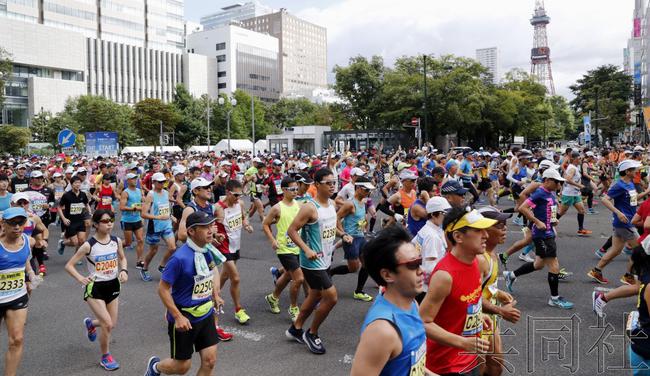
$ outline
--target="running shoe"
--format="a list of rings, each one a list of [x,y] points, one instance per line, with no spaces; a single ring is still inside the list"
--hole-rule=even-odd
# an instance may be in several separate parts
[[[96,333],[96,329],[92,322],[92,319],[88,317],[87,316],[84,320],[84,325],[86,329],[87,333],[88,340],[92,342],[96,340],[97,335]]]
[[[518,257],[521,261],[528,262],[533,262],[536,260],[530,256],[530,255],[522,253],[520,253]]]
[[[636,283],[636,280],[633,275],[627,273],[620,277],[620,282],[626,285],[632,285]]]
[[[234,315],[240,324],[246,324],[250,319],[250,317],[243,308],[240,308]]]
[[[592,307],[593,311],[597,314],[597,316],[601,318],[605,317],[604,308],[605,307],[607,303],[604,299],[604,293],[600,291],[596,291],[592,292]]]
[[[276,285],[279,278],[281,274],[280,273],[277,267],[271,267],[270,270],[270,272],[272,275],[274,285]]]
[[[235,336],[232,334],[227,332],[223,329],[217,325],[216,328],[217,333],[218,337],[221,342],[226,342],[232,340],[232,338]]]
[[[156,357],[158,356],[154,356],[149,359],[147,366],[147,370],[144,376],[160,376],[161,374],[160,372],[156,372],[154,369],[154,365],[155,365],[160,362],[160,358]]]
[[[569,277],[573,275],[573,272],[569,272],[564,269],[566,268],[561,268],[558,274],[559,281],[560,280],[565,280]]]
[[[603,277],[602,272],[597,271],[592,269],[586,274],[596,282],[602,284],[607,284],[609,281],[605,278]]]
[[[159,265],[158,267],[158,271],[161,273],[163,273],[163,272],[165,268],[165,266],[163,265]]]
[[[509,292],[511,293],[515,290],[513,290],[513,285],[516,279],[514,272],[510,271],[504,271],[503,274],[506,283],[506,287]]]
[[[633,250],[626,246],[623,249],[623,253],[628,256],[632,256]]]
[[[594,254],[600,259],[604,256],[606,252],[601,248],[600,248],[596,250],[595,250]]]
[[[293,323],[296,320],[300,312],[300,310],[298,306],[292,306],[294,307],[289,307],[288,312],[289,315]]]
[[[587,210],[587,214],[591,215],[595,215],[600,213],[599,212],[594,210],[595,209],[591,208]]]
[[[138,270],[142,270],[144,267],[144,263],[142,262],[136,262],[136,264],[135,268]]]
[[[290,339],[292,339],[296,341],[301,344],[304,344],[303,336],[304,332],[302,329],[298,329],[292,324],[290,328],[285,332],[285,336]]]
[[[507,270],[507,265],[508,255],[505,253],[500,253],[499,252],[498,257],[503,267]]]
[[[565,309],[572,309],[574,305],[573,303],[566,300],[563,297],[559,297],[555,299],[553,298],[549,298],[548,303],[549,306]]]
[[[512,221],[514,225],[520,226],[524,226],[524,222],[522,217],[514,217]]]
[[[360,300],[365,302],[369,302],[373,300],[372,296],[369,295],[364,292],[360,292],[360,293],[355,292],[352,297],[356,300]]]
[[[271,312],[275,314],[279,314],[280,312],[279,299],[274,297],[273,294],[269,294],[265,296],[265,299],[269,306]]]
[[[144,269],[140,269],[139,271],[141,279],[145,282],[151,282],[152,280],[152,278],[149,273],[148,270]]]
[[[580,229],[582,230],[578,230],[577,233],[580,236],[587,236],[592,234],[592,231],[590,230],[584,229]]]
[[[45,265],[44,264],[40,264],[42,265],[39,265],[39,273],[42,277],[43,276],[47,274],[47,269]]]
[[[303,332],[303,340],[311,352],[315,354],[324,354],[326,351],[319,336],[317,335],[311,334],[309,330]]]
[[[106,354],[102,356],[100,363],[100,364],[105,370],[109,371],[113,371],[119,369],[120,366],[118,362],[114,360],[114,359],[111,354]]]
[[[60,239],[58,242],[58,247],[57,251],[59,255],[63,255],[64,253],[65,248],[65,244],[63,239]]]

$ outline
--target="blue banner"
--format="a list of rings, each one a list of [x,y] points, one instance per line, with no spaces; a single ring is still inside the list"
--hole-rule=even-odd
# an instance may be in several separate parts
[[[584,132],[584,141],[587,142],[591,142],[591,125],[590,120],[591,122],[590,116],[584,116],[583,118]]]
[[[118,155],[118,136],[117,132],[90,132],[85,134],[86,148],[86,154],[95,156],[100,155],[105,156]]]

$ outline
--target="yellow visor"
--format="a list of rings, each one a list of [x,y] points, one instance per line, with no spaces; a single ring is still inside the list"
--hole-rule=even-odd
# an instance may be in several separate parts
[[[472,210],[466,214],[459,220],[454,223],[452,223],[446,228],[445,232],[452,232],[465,227],[469,227],[477,229],[486,229],[498,223],[498,221],[484,217],[476,210]]]

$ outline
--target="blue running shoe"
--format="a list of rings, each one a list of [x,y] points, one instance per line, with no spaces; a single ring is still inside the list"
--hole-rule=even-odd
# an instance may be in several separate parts
[[[58,247],[57,251],[59,255],[63,255],[64,253],[65,248],[65,244],[63,239],[60,239],[58,242]]]
[[[533,251],[534,248],[532,243],[527,245],[526,245],[524,249],[522,250],[522,254],[526,255],[532,251]]]
[[[504,271],[503,274],[506,284],[506,288],[511,294],[514,290],[513,289],[513,284],[516,279],[513,272],[511,271]]]
[[[548,305],[554,307],[565,309],[572,309],[574,305],[573,303],[566,300],[562,297],[558,297],[557,299],[550,298],[548,301]]]
[[[160,358],[156,357],[158,356],[154,356],[149,359],[147,366],[147,370],[144,376],[160,376],[161,374],[160,372],[156,372],[154,369],[154,365],[160,362]]]
[[[519,217],[514,217],[512,221],[513,224],[519,226],[524,226],[524,223],[523,218]]]
[[[102,358],[100,364],[105,370],[109,371],[113,371],[119,369],[120,366],[118,362],[114,360],[114,359],[111,354],[106,354],[102,356]]]
[[[281,275],[277,267],[271,267],[270,270],[270,272],[272,275],[274,285],[278,284],[277,283],[277,281]]]
[[[594,254],[600,259],[603,257],[604,257],[605,253],[600,247],[599,249],[595,250]]]
[[[631,256],[633,252],[629,247],[625,246],[623,250],[623,251],[627,256]]]
[[[165,268],[165,266],[161,265],[158,266],[158,270],[160,273],[164,273],[163,272]]]
[[[144,269],[140,269],[139,271],[141,278],[144,282],[151,282],[152,280],[152,278],[149,273],[148,270]]]
[[[87,336],[89,340],[89,341],[94,342],[96,339],[97,334],[96,333],[96,329],[92,322],[92,319],[88,317],[87,316],[84,320],[84,324],[87,331]]]

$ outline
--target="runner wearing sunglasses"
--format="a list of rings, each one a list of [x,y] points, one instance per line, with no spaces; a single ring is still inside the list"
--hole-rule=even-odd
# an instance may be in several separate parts
[[[83,244],[65,265],[66,271],[77,281],[84,286],[84,299],[88,304],[96,319],[85,317],[84,324],[88,338],[92,343],[97,339],[96,326],[100,326],[100,348],[102,356],[100,364],[105,370],[112,371],[118,369],[121,365],[110,355],[109,346],[112,332],[117,323],[118,317],[119,296],[122,283],[126,283],[128,279],[127,260],[123,250],[122,240],[111,234],[114,224],[115,216],[112,210],[106,209],[98,209],[93,215],[92,220],[97,232]],[[88,277],[76,271],[75,264],[85,258],[87,262]]]
[[[226,197],[215,205],[215,211],[218,233],[223,239],[219,244],[218,250],[224,255],[226,259],[220,279],[220,286],[223,287],[226,281],[230,280],[230,291],[234,306],[235,313],[235,317],[240,324],[246,324],[251,318],[241,306],[240,293],[240,275],[235,262],[240,259],[241,234],[242,226],[247,232],[252,233],[253,229],[248,220],[243,203],[241,199],[243,192],[242,184],[236,180],[229,180],[226,184]]]
[[[4,320],[7,328],[8,336],[8,345],[4,359],[4,375],[17,375],[20,362],[22,357],[24,344],[24,330],[27,319],[29,295],[31,291],[31,286],[29,282],[26,283],[26,274],[32,282],[36,278],[29,261],[31,251],[35,244],[35,240],[22,232],[27,221],[27,214],[23,208],[14,207],[5,210],[3,214],[2,231],[0,235],[0,282],[0,323]]]
[[[63,255],[66,246],[72,246],[78,249],[86,240],[86,231],[85,218],[90,212],[89,200],[87,195],[81,191],[82,180],[80,176],[73,176],[70,180],[71,190],[63,194],[59,204],[59,208],[58,213],[62,223],[62,230],[64,233],[64,239],[60,240],[58,251],[59,255]]]
[[[362,328],[361,337],[353,360],[351,376],[398,375],[423,375],[430,372],[425,370],[426,336],[423,323],[420,317],[415,297],[422,292],[424,276],[421,255],[410,242],[410,235],[402,228],[393,226],[383,230],[363,247],[362,254],[364,264],[373,280],[379,285],[385,287],[384,293],[379,295],[367,313]]]
[[[490,329],[492,325],[491,319],[482,313],[481,286],[481,276],[477,256],[485,252],[487,237],[486,229],[494,225],[497,221],[483,217],[480,213],[467,207],[455,207],[450,210],[445,217],[443,224],[447,238],[452,248],[438,263],[434,269],[429,285],[429,289],[420,307],[420,314],[424,323],[427,336],[426,368],[438,374],[458,374],[478,376],[479,354],[488,350],[489,342],[479,337],[484,328]]]

